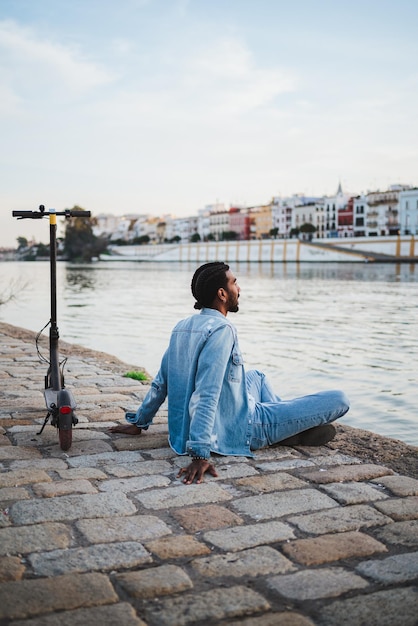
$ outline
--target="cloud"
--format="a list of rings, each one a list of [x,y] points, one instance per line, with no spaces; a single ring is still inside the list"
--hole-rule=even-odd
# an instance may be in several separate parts
[[[75,94],[79,94],[112,81],[113,77],[107,69],[98,64],[84,58],[77,49],[56,42],[41,40],[30,28],[24,28],[10,20],[0,21],[1,77],[3,85],[7,79],[9,83],[8,89],[17,92],[26,92],[30,89],[42,90],[46,88],[53,91],[65,88]]]
[[[244,112],[271,104],[278,95],[295,90],[296,78],[287,70],[275,68],[269,69],[258,67],[250,50],[241,42],[236,39],[224,39],[203,50],[191,62],[184,78],[184,85],[189,92],[195,89],[203,90],[206,101],[212,105],[218,112],[229,113],[237,113]]]

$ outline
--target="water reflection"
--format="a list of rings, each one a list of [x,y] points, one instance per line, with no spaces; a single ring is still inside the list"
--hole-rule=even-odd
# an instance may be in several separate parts
[[[259,263],[238,262],[234,264],[230,263],[231,269],[237,274],[254,277],[282,278],[308,280],[316,279],[338,281],[387,281],[391,282],[402,281],[415,282],[417,278],[416,264],[406,264],[402,263],[394,264],[355,263],[341,263],[337,264],[327,263]],[[196,266],[192,265],[189,271],[194,271]]]
[[[66,266],[65,278],[67,287],[73,292],[80,292],[86,290],[94,290],[96,285],[97,273],[94,269],[89,267],[90,266],[76,267]]]

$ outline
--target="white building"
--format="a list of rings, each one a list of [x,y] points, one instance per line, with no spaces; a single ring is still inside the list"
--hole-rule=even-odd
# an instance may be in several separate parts
[[[210,233],[210,206],[206,206],[202,209],[199,209],[198,214],[198,233],[202,241],[206,241]]]
[[[347,208],[349,198],[349,194],[344,193],[340,182],[335,196],[333,196],[324,198],[324,210],[325,214],[324,235],[326,237],[339,237],[338,212]]]
[[[277,229],[277,238],[288,238],[289,236],[292,225],[292,207],[288,205],[286,200],[279,197],[274,197],[272,203],[272,219],[273,229]]]
[[[400,231],[402,235],[418,235],[418,188],[405,190],[400,192],[398,200],[399,204],[400,224]]]
[[[353,199],[353,233],[355,237],[362,237],[366,236],[366,224],[367,204],[367,200],[366,196],[362,194],[363,195],[358,196]]]
[[[217,204],[209,206],[209,227],[210,235],[213,235],[216,240],[222,239],[222,233],[226,232],[230,230],[229,215],[229,211],[222,202]]]
[[[411,187],[402,185],[393,185],[388,190],[383,192],[377,191],[367,193],[366,236],[378,236],[397,235],[400,229],[399,210],[399,194],[403,191],[407,191]]]

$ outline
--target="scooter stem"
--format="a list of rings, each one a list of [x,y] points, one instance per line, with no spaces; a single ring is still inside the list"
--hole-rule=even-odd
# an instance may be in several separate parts
[[[57,391],[61,389],[61,384],[59,368],[59,358],[58,349],[59,331],[57,325],[57,304],[56,287],[57,283],[56,276],[57,249],[56,234],[57,225],[55,209],[49,209],[50,238],[50,282],[51,310],[50,331],[49,335],[50,339],[50,368],[51,366],[50,378],[51,388]]]

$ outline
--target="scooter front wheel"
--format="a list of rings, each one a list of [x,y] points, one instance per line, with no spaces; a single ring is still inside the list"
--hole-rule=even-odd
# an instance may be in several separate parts
[[[63,389],[58,394],[57,402],[58,406],[58,424],[57,424],[59,436],[60,448],[65,451],[69,450],[72,444],[72,434],[73,414],[73,410],[71,402],[71,396],[67,390]]]

